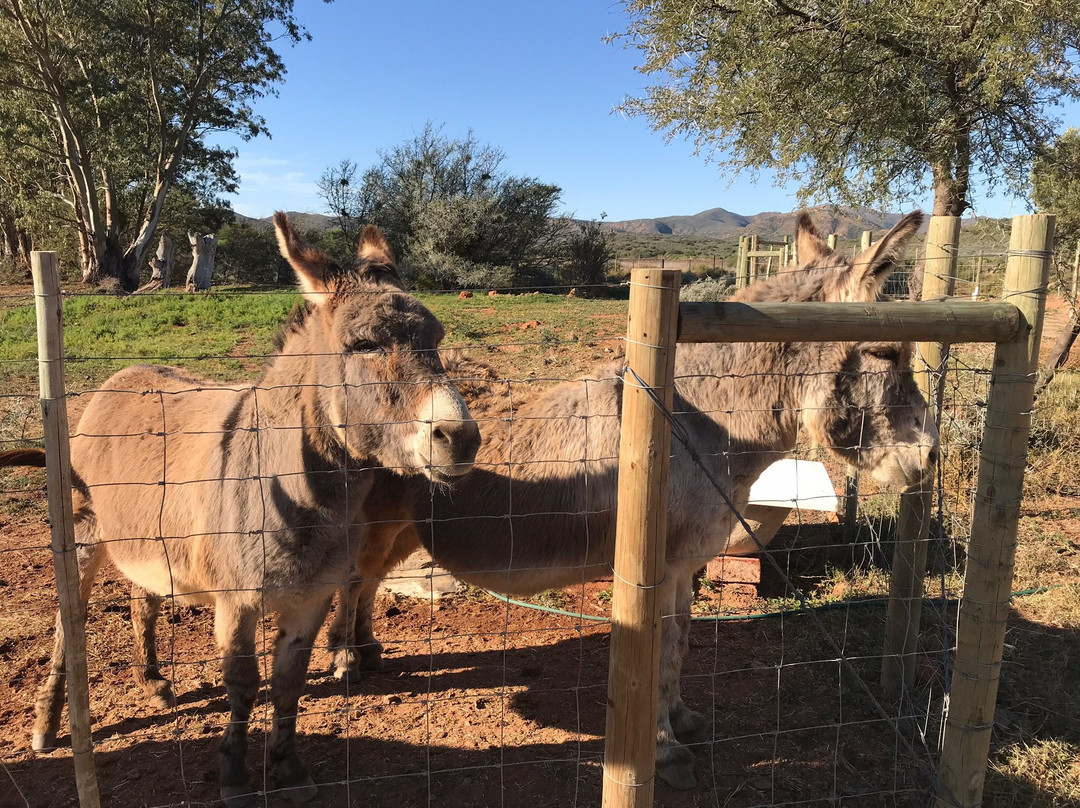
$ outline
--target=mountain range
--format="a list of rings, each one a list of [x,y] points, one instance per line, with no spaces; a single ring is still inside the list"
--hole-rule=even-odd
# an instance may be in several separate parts
[[[779,240],[794,234],[796,219],[800,212],[762,212],[750,215],[739,214],[719,206],[693,215],[678,215],[617,221],[603,221],[603,228],[613,232],[647,236],[673,235],[700,238],[729,239],[736,236],[756,235],[765,240]],[[820,205],[807,209],[821,234],[836,233],[843,239],[857,240],[864,229],[879,232],[893,226],[904,214],[884,213],[865,208],[853,208],[830,205]],[[322,214],[289,212],[289,216],[299,230],[325,230],[333,226],[331,218]],[[259,226],[271,226],[272,216],[255,219],[237,214],[236,221]],[[964,225],[978,220],[964,220]]]
[[[611,231],[642,235],[675,235],[723,239],[735,236],[756,235],[765,240],[774,240],[793,235],[799,211],[789,212],[763,212],[750,215],[744,215],[718,207],[692,215],[679,215],[648,219],[604,222],[602,226]],[[857,239],[864,230],[878,231],[890,228],[901,218],[902,214],[886,213],[871,210],[825,205],[807,208],[820,233],[836,233],[843,239]]]

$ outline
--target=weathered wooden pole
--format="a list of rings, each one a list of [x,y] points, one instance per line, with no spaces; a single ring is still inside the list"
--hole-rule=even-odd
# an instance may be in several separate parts
[[[837,246],[837,233],[832,233],[827,236],[827,245],[830,249],[835,250]]]
[[[872,244],[872,231],[864,230],[861,235],[860,246],[860,250],[867,250]]]
[[[973,283],[973,288],[971,298],[974,301],[978,299],[983,271],[984,259],[984,252],[980,249],[977,259]]]
[[[740,236],[736,264],[736,288],[739,289],[746,287],[748,280],[748,270],[746,266],[747,259],[746,254],[748,250],[748,237],[744,236]]]
[[[80,596],[71,489],[72,482],[64,373],[62,309],[56,253],[33,251],[31,255],[31,268],[34,286],[37,329],[40,396],[46,457],[47,490],[52,554],[57,585],[61,625],[63,630],[69,715],[76,786],[81,808],[99,808],[100,801],[92,748],[85,633],[85,605]]]
[[[756,254],[759,250],[759,237],[756,235],[750,235],[748,242],[748,283],[752,283],[756,280],[758,272],[758,259]]]
[[[1041,335],[1056,218],[1048,215],[1014,216],[1002,299],[1019,307],[1025,322],[1014,340],[997,343],[982,444],[963,595],[957,623],[957,642],[939,772],[938,806],[980,807],[994,718],[1014,569],[1015,551]]]
[[[897,538],[894,550],[880,683],[887,694],[896,697],[914,683],[930,524],[933,508],[933,468],[927,481],[901,494],[897,527]],[[932,216],[927,234],[922,291],[923,301],[951,296],[954,290],[960,225],[959,217]],[[917,343],[914,368],[920,389],[931,407],[931,416],[940,425],[944,388],[944,361],[949,349],[948,343],[927,341]]]
[[[673,406],[675,349],[677,336],[679,273],[640,269],[632,275],[627,332],[620,453],[608,700],[602,805],[606,808],[651,808],[653,802],[660,657],[660,589],[665,573],[670,425],[643,385],[650,388],[668,410]]]

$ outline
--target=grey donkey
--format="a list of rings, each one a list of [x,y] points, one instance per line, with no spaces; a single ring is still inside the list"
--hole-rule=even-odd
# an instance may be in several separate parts
[[[213,605],[215,633],[231,715],[220,748],[220,789],[229,808],[251,805],[257,800],[246,763],[248,722],[261,682],[256,645],[256,628],[263,613],[276,612],[278,629],[270,679],[273,721],[268,751],[278,787],[292,800],[309,800],[317,790],[295,747],[297,707],[316,635],[365,540],[362,511],[382,471],[388,481],[411,477],[448,486],[470,471],[480,443],[479,431],[459,393],[448,383],[437,348],[444,332],[434,315],[403,290],[389,246],[376,227],[364,229],[356,258],[343,267],[298,239],[284,213],[274,217],[281,252],[293,267],[305,299],[284,327],[279,346],[255,384],[221,385],[170,367],[132,366],[110,377],[93,397],[71,442],[81,598],[87,601],[98,568],[107,556],[132,583],[135,678],[152,702],[163,708],[174,703],[170,683],[161,675],[155,649],[155,622],[163,598]],[[64,692],[64,642],[59,617],[50,671],[37,696],[34,749],[55,746]],[[23,450],[0,455],[0,465],[41,464],[41,451]]]

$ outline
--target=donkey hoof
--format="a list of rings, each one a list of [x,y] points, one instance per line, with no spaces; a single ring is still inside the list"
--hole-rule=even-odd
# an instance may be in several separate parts
[[[40,732],[34,732],[32,736],[32,750],[37,751],[48,751],[57,748],[57,739],[55,733],[49,732],[42,733]]]
[[[673,788],[681,790],[689,790],[697,787],[697,781],[691,762],[675,761],[667,763],[662,763],[658,761],[656,767],[656,775]]]
[[[333,676],[339,680],[358,675],[363,671],[377,671],[383,669],[382,648],[380,644],[362,646],[358,648],[347,648],[336,650],[333,659]]]
[[[144,688],[144,693],[148,704],[153,707],[160,710],[170,710],[176,707],[177,702],[169,682],[162,680],[147,682]]]
[[[282,796],[292,802],[306,802],[312,799],[316,794],[318,789],[313,780],[309,776],[302,782],[293,786],[283,787],[281,790]]]
[[[672,716],[672,725],[676,738],[682,743],[688,745],[702,744],[709,741],[712,736],[711,722],[705,715],[685,708]]]
[[[382,670],[383,666],[382,645],[377,643],[361,646],[360,650],[359,669],[363,671],[377,671]]]
[[[250,784],[242,784],[240,785],[222,785],[220,789],[221,797],[227,808],[249,808],[257,803],[257,792],[255,792]]]

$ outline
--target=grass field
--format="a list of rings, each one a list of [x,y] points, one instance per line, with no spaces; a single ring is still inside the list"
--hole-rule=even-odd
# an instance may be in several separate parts
[[[1060,808],[1080,803],[1080,570],[1080,372],[1065,369],[1040,398],[1034,417],[1014,589],[1041,591],[1016,599],[1009,627],[986,806]],[[222,289],[208,295],[165,294],[124,298],[76,294],[65,301],[65,342],[69,391],[76,394],[93,390],[114,371],[135,361],[182,365],[217,381],[254,377],[272,346],[275,333],[299,298],[293,291]],[[539,381],[574,378],[621,352],[626,300],[570,298],[547,294],[458,297],[454,295],[419,294],[447,329],[444,348],[471,348],[489,361],[503,378]],[[0,298],[0,448],[38,441],[36,341],[32,303],[26,291],[12,290]],[[985,375],[977,370],[986,354],[962,354],[951,389],[958,398],[954,421],[947,429],[943,487],[950,499],[947,516],[961,526],[968,512],[979,433],[978,399],[985,394]],[[846,550],[798,574],[816,603],[854,603],[883,596],[889,580],[879,563],[839,563]],[[28,509],[42,519],[41,475],[6,473],[0,476],[0,523],[26,520]],[[872,498],[864,502],[866,529],[870,534],[893,515],[892,499]],[[958,564],[947,563],[935,572],[946,594],[959,594],[962,547],[948,549]],[[763,610],[790,605],[790,593],[773,593],[755,606]],[[925,615],[926,629],[939,630],[941,618]],[[869,632],[870,623],[850,628],[851,632]],[[851,611],[852,622],[868,611]],[[557,596],[542,602],[557,605]]]

